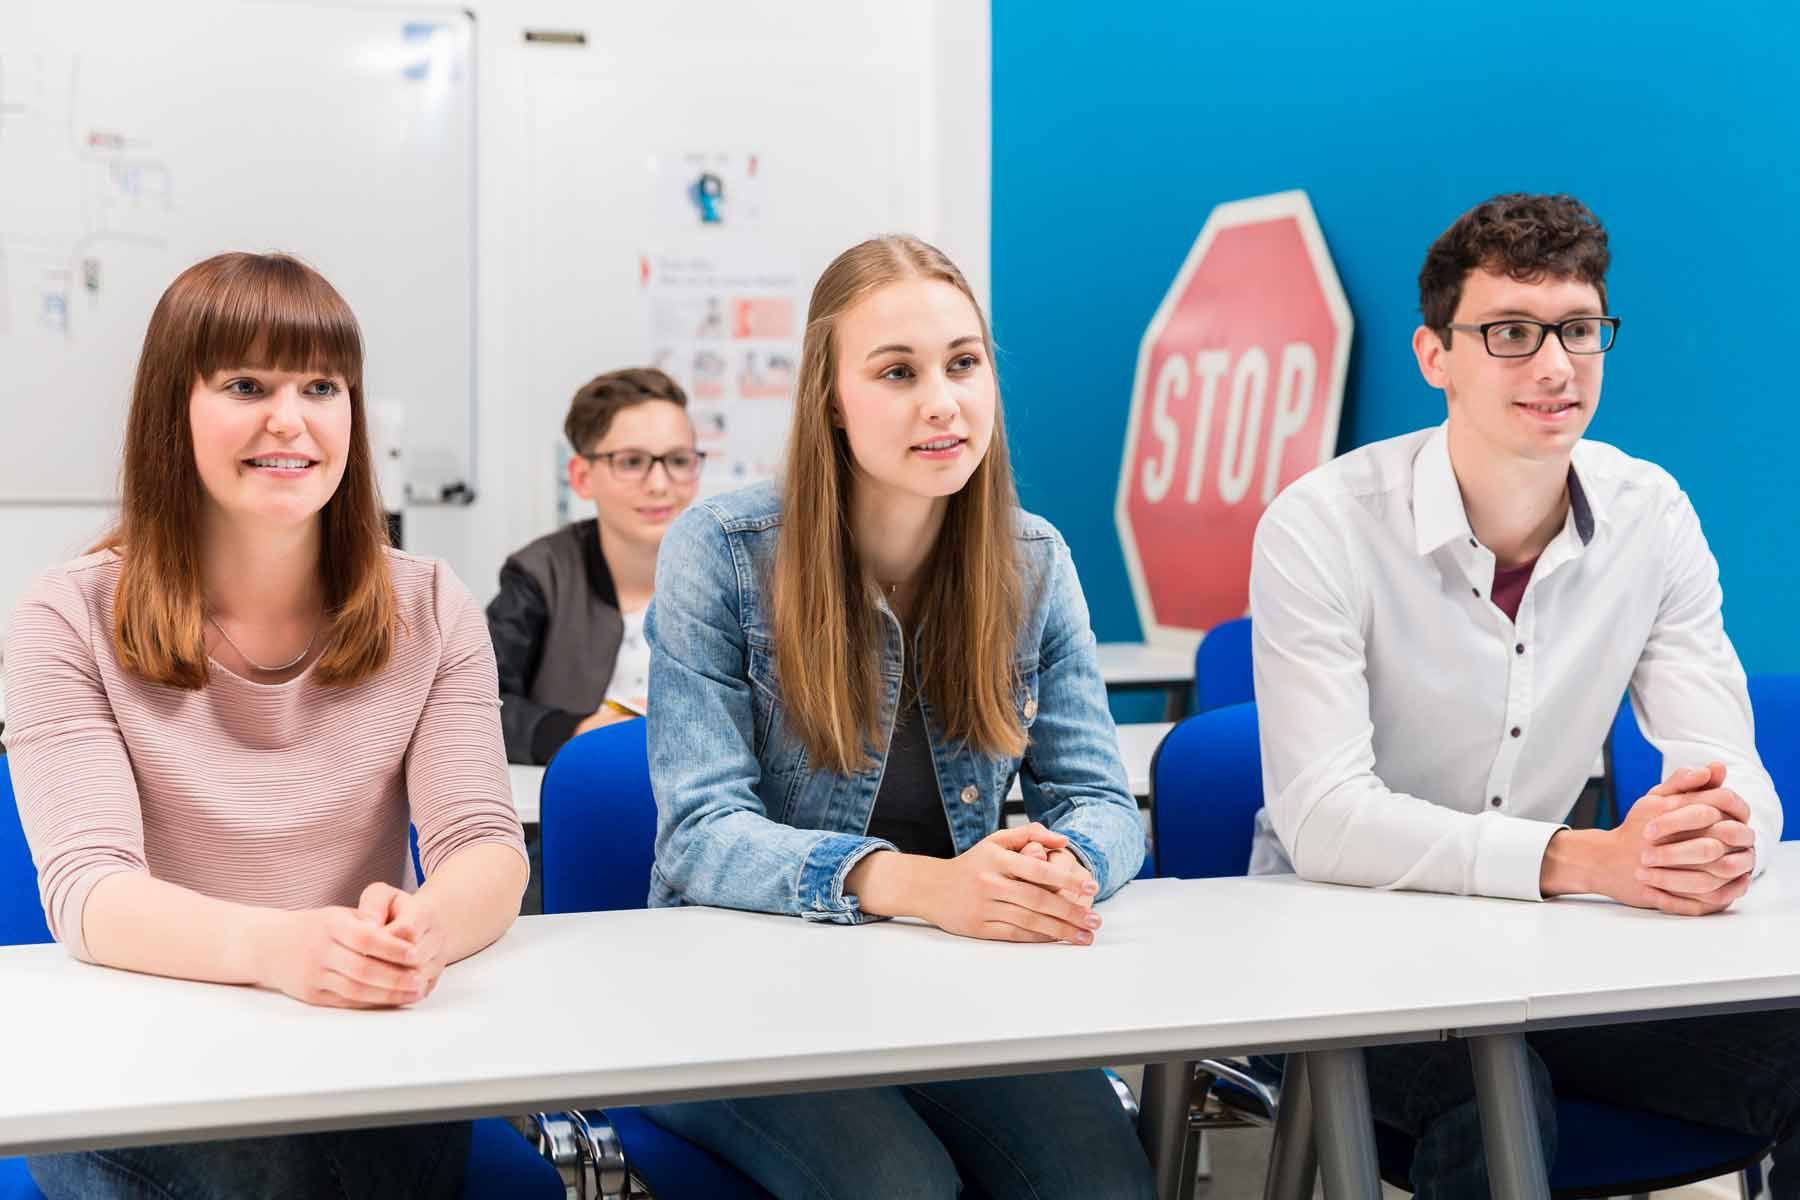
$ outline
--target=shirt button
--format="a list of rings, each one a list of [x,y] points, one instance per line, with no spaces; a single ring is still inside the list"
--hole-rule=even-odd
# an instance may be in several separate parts
[[[1522,655],[1525,653],[1525,646],[1522,642],[1515,645],[1515,650],[1517,654]]]
[[[1492,797],[1490,802],[1493,807],[1498,807],[1502,806],[1503,802],[1502,798],[1498,796]]]
[[[1479,543],[1475,537],[1471,537],[1468,542],[1472,548],[1478,548]]]
[[[1038,704],[1035,698],[1028,698],[1023,707],[1023,715],[1025,720],[1029,721],[1034,719],[1038,711]]]
[[[1481,595],[1479,588],[1472,588],[1472,595],[1479,599]]]
[[[963,788],[960,794],[961,801],[965,804],[972,804],[976,802],[979,797],[979,790],[973,785],[968,785]]]
[[[1522,731],[1520,727],[1515,726],[1511,729],[1510,733],[1513,738],[1521,737]]]

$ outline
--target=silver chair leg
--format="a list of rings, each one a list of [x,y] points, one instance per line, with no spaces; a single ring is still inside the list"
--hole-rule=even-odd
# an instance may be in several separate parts
[[[629,1200],[630,1172],[622,1144],[609,1122],[590,1123],[579,1111],[567,1114],[573,1121],[581,1140],[591,1175],[593,1190],[591,1194],[597,1200]]]
[[[565,1181],[566,1200],[593,1200],[591,1172],[588,1163],[588,1152],[581,1135],[570,1113],[531,1113],[529,1119],[537,1131],[536,1148],[540,1155],[556,1168]]]
[[[1501,1034],[1470,1038],[1468,1043],[1475,1081],[1492,1196],[1497,1200],[1548,1200],[1549,1192],[1528,1064],[1528,1053],[1522,1034]]]
[[[1190,1059],[1172,1062],[1146,1064],[1140,1100],[1139,1136],[1152,1165],[1158,1200],[1180,1200],[1183,1179],[1192,1175],[1185,1151],[1195,1063]]]
[[[1264,1193],[1265,1200],[1311,1200],[1317,1172],[1317,1155],[1313,1132],[1313,1115],[1306,1055],[1290,1053],[1286,1060]]]

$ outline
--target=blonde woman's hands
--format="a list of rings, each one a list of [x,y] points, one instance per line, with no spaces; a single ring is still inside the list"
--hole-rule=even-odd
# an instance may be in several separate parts
[[[1085,907],[1091,907],[1097,894],[1097,886],[1092,875],[1073,852],[1066,848],[1046,850],[1042,842],[1033,841],[1027,844],[1021,852],[1027,856],[1038,858],[1074,877],[1078,884],[1074,887],[1063,887],[1058,893],[1066,899]],[[1091,888],[1079,886],[1085,883],[1094,884]]]
[[[929,892],[922,916],[947,931],[967,936],[1008,941],[1091,943],[1102,921],[1090,908],[1098,886],[1067,850],[1067,838],[1035,823],[994,833],[952,860],[931,860],[937,869],[937,884]]]

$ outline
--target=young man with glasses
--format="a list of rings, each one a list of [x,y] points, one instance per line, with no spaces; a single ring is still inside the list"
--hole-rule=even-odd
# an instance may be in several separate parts
[[[1691,916],[1720,912],[1744,894],[1782,828],[1781,804],[1755,750],[1744,672],[1723,628],[1718,570],[1687,496],[1663,469],[1582,437],[1600,399],[1603,365],[1621,324],[1606,308],[1607,235],[1590,211],[1569,196],[1500,195],[1463,214],[1431,247],[1420,275],[1422,322],[1411,343],[1424,378],[1447,396],[1446,424],[1360,448],[1312,472],[1276,498],[1259,525],[1250,580],[1265,795],[1253,868],[1340,883],[1534,900],[1598,892],[1625,904]],[[1532,1033],[1528,1040],[1547,1163],[1555,1154],[1553,1082],[1563,1092],[1783,1140],[1800,1125],[1800,1018],[1775,1012]],[[1489,1195],[1467,1049],[1450,1042],[1374,1049],[1365,1056],[1377,1118],[1419,1139],[1412,1179],[1419,1197]],[[1628,686],[1641,726],[1672,772],[1613,831],[1564,827]],[[1776,1152],[1775,1196],[1800,1196],[1800,1154],[1785,1142]]]
[[[504,737],[510,762],[544,764],[574,735],[643,713],[646,701],[649,654],[642,623],[652,594],[657,553],[666,529],[694,499],[705,454],[697,449],[684,391],[659,369],[633,368],[600,375],[576,391],[564,426],[573,451],[566,467],[573,492],[595,506],[595,518],[578,521],[536,540],[508,558],[500,573],[500,591],[486,611],[497,659]]]

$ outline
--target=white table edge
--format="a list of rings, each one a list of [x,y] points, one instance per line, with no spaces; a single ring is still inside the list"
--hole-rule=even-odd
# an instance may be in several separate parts
[[[0,1156],[366,1127],[565,1109],[874,1086],[892,1083],[1044,1072],[1094,1066],[1438,1040],[1458,1026],[1517,1025],[1524,1007],[1512,999],[1386,1012],[1208,1024],[980,1043],[980,1060],[970,1060],[967,1044],[832,1052],[824,1055],[594,1071],[572,1071],[564,1074],[129,1107],[0,1119]]]

